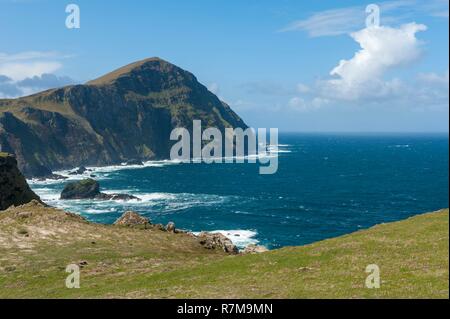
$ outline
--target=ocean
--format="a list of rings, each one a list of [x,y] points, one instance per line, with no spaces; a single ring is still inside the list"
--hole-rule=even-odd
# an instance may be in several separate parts
[[[298,246],[346,234],[378,224],[404,219],[413,215],[449,207],[448,189],[449,185],[449,144],[448,135],[442,134],[280,134],[278,147],[279,169],[275,175],[260,175],[258,164],[182,164],[169,161],[147,161],[144,166],[128,166],[92,167],[92,172],[74,176],[65,181],[29,181],[32,188],[47,204],[80,214],[93,222],[111,224],[127,210],[134,210],[147,217],[154,223],[174,222],[178,228],[195,232],[202,231],[220,231],[231,239],[240,249],[253,242],[272,249],[288,246]],[[84,178],[94,173],[104,193],[127,193],[142,198],[141,202],[78,200],[67,201],[59,200],[59,196],[66,182]],[[66,176],[69,171],[55,172]]]

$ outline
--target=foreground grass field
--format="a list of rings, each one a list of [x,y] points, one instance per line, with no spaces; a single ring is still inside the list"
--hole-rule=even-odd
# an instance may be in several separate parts
[[[302,247],[285,248],[260,254],[228,256],[221,252],[207,250],[201,246],[195,238],[186,234],[171,234],[157,230],[144,230],[92,224],[57,210],[34,204],[30,204],[0,213],[0,297],[5,298],[287,298],[449,298],[449,210],[417,216],[401,222],[380,225],[364,231]],[[69,289],[65,287],[66,266],[72,263],[81,263],[81,289]],[[368,264],[377,264],[380,270],[381,286],[378,290],[365,288],[366,268]]]

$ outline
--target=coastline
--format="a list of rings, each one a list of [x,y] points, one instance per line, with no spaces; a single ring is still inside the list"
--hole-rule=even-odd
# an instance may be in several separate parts
[[[199,245],[196,239],[187,234],[173,234],[153,229],[144,229],[95,224],[84,221],[75,215],[69,215],[59,210],[28,204],[20,207],[12,208],[0,214],[0,232],[5,241],[0,241],[0,251],[3,256],[10,256],[0,263],[0,280],[7,289],[0,290],[1,298],[115,298],[223,298],[448,298],[448,210],[423,214],[397,222],[378,225],[369,229],[299,247],[287,247],[258,254],[230,255],[218,250],[209,250]],[[81,265],[81,289],[68,289],[64,286],[65,266],[72,263]],[[363,285],[367,275],[364,270],[369,263],[380,265],[382,282],[380,289],[368,289]]]

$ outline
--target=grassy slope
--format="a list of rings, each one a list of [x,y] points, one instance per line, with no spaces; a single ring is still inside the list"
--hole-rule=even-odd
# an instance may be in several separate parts
[[[0,297],[103,297],[152,297],[261,298],[351,298],[418,297],[449,298],[449,219],[448,210],[419,216],[400,222],[381,225],[364,231],[302,247],[287,248],[257,255],[231,256],[205,250],[190,236],[183,234],[174,235],[154,230],[140,230],[90,224],[52,209],[30,205],[0,213]],[[89,264],[81,270],[81,289],[67,289],[64,285],[66,264],[86,260]],[[368,264],[378,264],[381,271],[382,285],[380,289],[371,290],[363,287],[366,276],[365,269]],[[33,217],[23,218],[17,217],[17,212],[33,212]]]

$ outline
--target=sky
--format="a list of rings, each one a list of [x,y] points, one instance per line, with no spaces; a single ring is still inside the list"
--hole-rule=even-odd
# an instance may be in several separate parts
[[[158,56],[191,72],[206,86],[228,104],[251,126],[257,128],[277,128],[281,131],[316,132],[448,132],[449,128],[449,27],[448,0],[400,0],[373,2],[368,1],[232,0],[149,0],[107,1],[97,0],[0,0],[0,98],[11,98],[26,95],[49,88],[88,81],[129,63],[149,57]],[[75,3],[80,11],[80,28],[68,28],[66,6]],[[366,12],[368,4],[376,4],[375,11]]]

